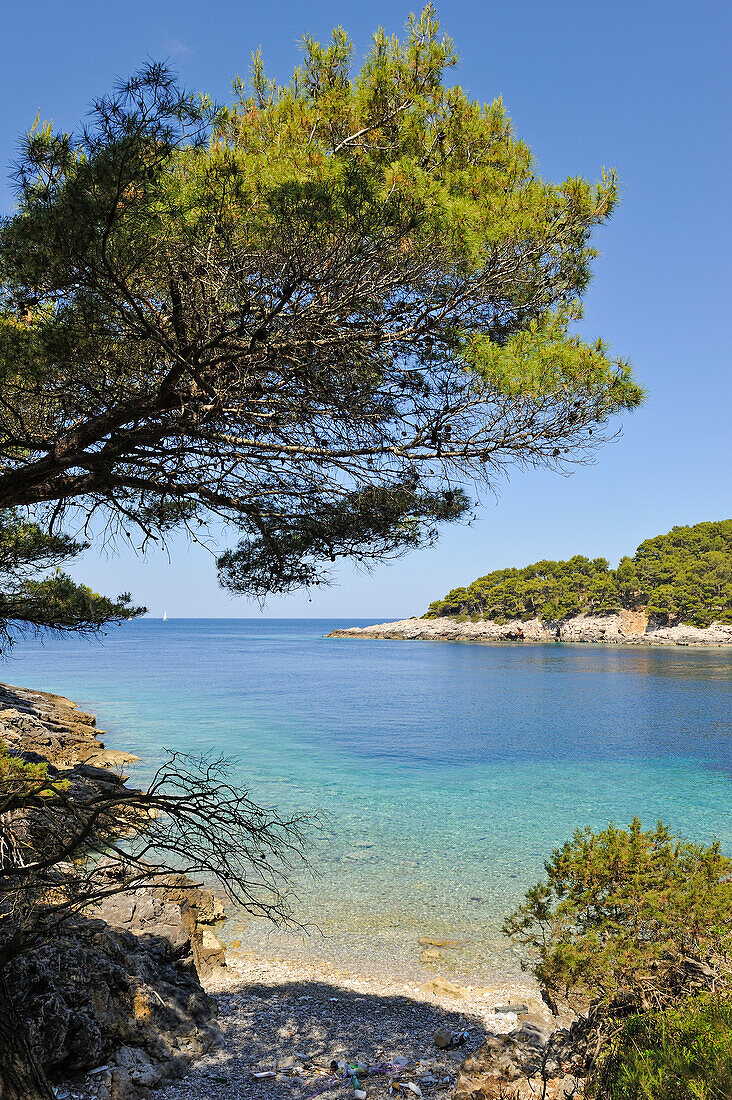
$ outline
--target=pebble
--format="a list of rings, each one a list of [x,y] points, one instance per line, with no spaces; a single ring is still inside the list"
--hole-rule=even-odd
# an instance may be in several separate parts
[[[454,1086],[457,1064],[481,1045],[485,1029],[510,1031],[510,1024],[491,1009],[502,998],[533,995],[529,989],[472,990],[462,986],[457,1000],[450,982],[427,988],[396,976],[391,982],[375,975],[352,975],[326,964],[301,963],[236,954],[210,990],[217,998],[223,1046],[203,1056],[187,1077],[156,1090],[156,1100],[307,1100],[328,1082],[330,1061],[359,1066],[358,1082],[324,1094],[324,1100],[388,1100],[388,1077],[365,1075],[360,1066],[391,1062],[404,1078],[392,1097],[439,1100]],[[470,1040],[460,1049],[449,1051],[432,1040],[442,1032],[447,1046],[466,1029]],[[224,1076],[228,1084],[212,1087],[212,1082]],[[254,1078],[253,1073],[269,1073],[266,1078]]]
[[[520,1002],[516,1003],[509,1002],[508,1004],[496,1005],[494,1011],[498,1014],[504,1014],[513,1013],[517,1015],[520,1014],[527,1014],[529,1010],[528,1004]]]

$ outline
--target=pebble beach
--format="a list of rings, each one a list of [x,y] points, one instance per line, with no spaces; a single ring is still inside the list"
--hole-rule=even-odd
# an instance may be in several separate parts
[[[223,1037],[222,1045],[202,1057],[186,1078],[155,1093],[159,1100],[237,1099],[296,1100],[321,1094],[338,1099],[354,1096],[355,1086],[351,1073],[331,1069],[331,1063],[362,1064],[378,1072],[367,1072],[357,1082],[370,1100],[390,1095],[417,1096],[409,1082],[425,1097],[451,1095],[460,1064],[482,1044],[486,1032],[509,1032],[517,1026],[516,1011],[495,1012],[497,1007],[526,1007],[530,1015],[549,1020],[549,1013],[527,982],[526,988],[483,988],[462,986],[440,978],[421,984],[348,973],[334,966],[305,964],[232,950],[225,969],[207,984],[217,1002]],[[439,1049],[434,1038],[442,1031],[456,1036],[455,1049]]]

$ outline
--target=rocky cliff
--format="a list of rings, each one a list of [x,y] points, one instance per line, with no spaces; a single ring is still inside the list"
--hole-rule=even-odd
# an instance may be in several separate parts
[[[527,621],[514,620],[503,623],[481,620],[473,622],[445,616],[431,619],[412,618],[360,628],[356,627],[334,630],[328,637],[374,639],[451,641],[487,643],[526,642],[556,642],[713,647],[732,646],[732,624],[715,623],[703,629],[687,625],[659,626],[651,623],[643,612],[622,611],[617,614],[604,616],[583,615],[558,622],[547,622],[535,618]]]

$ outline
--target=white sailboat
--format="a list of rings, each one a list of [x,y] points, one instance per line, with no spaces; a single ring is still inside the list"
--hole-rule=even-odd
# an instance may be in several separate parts
[[[167,615],[167,610],[164,610],[163,616],[162,617],[162,621],[167,621],[168,616]]]

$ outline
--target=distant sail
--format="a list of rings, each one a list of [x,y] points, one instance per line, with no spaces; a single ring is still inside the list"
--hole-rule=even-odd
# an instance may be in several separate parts
[[[165,610],[162,619],[163,621],[167,621],[168,616],[167,615],[167,610]]]

